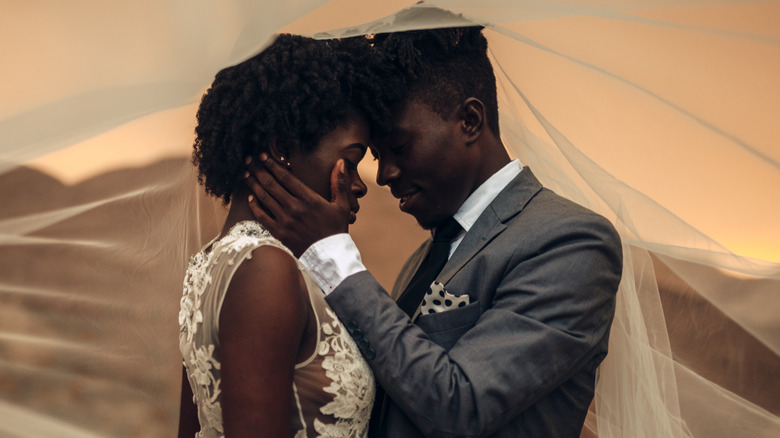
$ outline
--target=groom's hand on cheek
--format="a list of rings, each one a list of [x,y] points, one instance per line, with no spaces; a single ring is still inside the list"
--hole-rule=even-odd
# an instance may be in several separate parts
[[[247,157],[247,172],[244,179],[252,193],[249,197],[248,204],[255,218],[278,239],[290,249],[296,257],[300,257],[305,250],[315,242],[331,235],[348,232],[350,209],[348,199],[348,191],[344,161],[339,159],[331,173],[331,191],[333,199],[327,200],[304,184],[298,178],[265,154],[261,154],[260,159],[261,163],[256,163]]]

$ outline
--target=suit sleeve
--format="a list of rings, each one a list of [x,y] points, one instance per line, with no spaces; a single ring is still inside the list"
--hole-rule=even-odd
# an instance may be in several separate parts
[[[596,355],[604,353],[604,345],[614,313],[614,300],[622,270],[622,253],[619,239],[611,224],[599,216],[588,214],[550,220],[542,231],[515,245],[508,245],[513,249],[501,255],[502,264],[473,268],[500,271],[491,303],[480,303],[485,308],[474,325],[448,350],[434,342],[400,310],[368,271],[349,276],[326,300],[342,320],[365,339],[361,346],[378,380],[392,398],[426,436],[488,436],[569,379]]]

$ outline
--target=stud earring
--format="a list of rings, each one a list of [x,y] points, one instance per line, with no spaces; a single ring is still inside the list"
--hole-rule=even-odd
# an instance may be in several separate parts
[[[283,164],[288,168],[292,167],[291,166],[291,164],[289,161],[288,162],[284,156],[280,156],[280,162]]]

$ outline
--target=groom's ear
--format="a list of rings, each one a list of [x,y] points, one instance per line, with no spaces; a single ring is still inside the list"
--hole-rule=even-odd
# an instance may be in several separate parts
[[[469,97],[460,106],[457,114],[460,125],[460,130],[466,144],[473,144],[478,140],[484,130],[486,117],[486,109],[484,103],[480,100],[474,97]]]

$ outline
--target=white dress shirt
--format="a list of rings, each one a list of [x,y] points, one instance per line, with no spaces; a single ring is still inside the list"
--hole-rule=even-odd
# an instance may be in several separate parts
[[[300,259],[302,263],[310,272],[320,287],[326,295],[335,289],[343,280],[349,276],[365,270],[360,254],[349,234],[344,233],[330,236],[314,243],[303,254]],[[516,158],[491,176],[472,193],[453,216],[463,229],[450,245],[450,258],[467,233],[488,206],[495,198],[522,170],[522,164]]]

